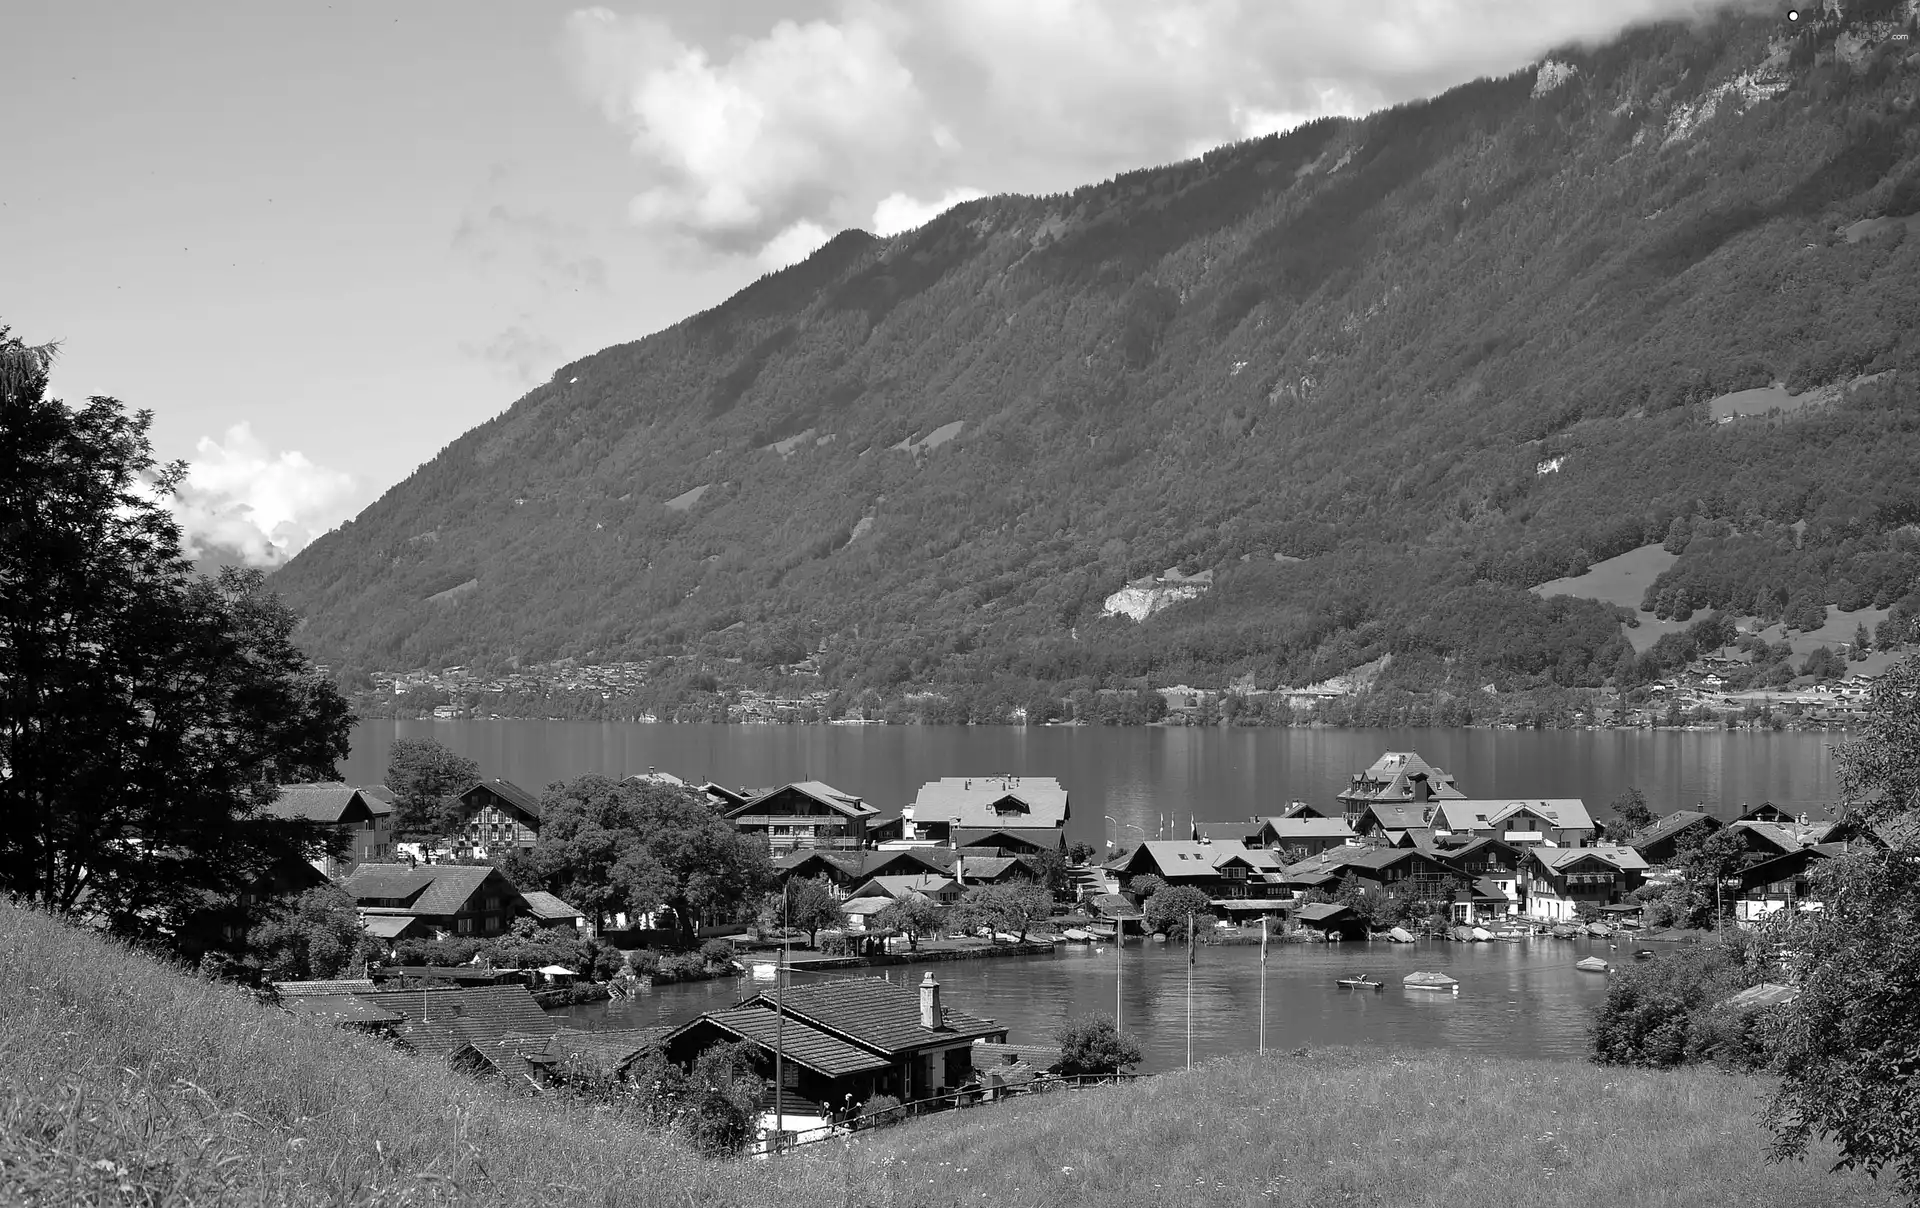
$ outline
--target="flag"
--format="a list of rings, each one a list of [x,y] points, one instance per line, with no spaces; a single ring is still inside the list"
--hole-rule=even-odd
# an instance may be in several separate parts
[[[1189,965],[1195,964],[1195,938],[1194,917],[1193,912],[1188,913]]]
[[[1260,959],[1263,964],[1267,961],[1268,947],[1268,930],[1269,916],[1262,915],[1262,933]]]

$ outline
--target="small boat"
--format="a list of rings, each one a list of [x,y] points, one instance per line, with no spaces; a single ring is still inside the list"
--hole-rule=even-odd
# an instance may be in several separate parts
[[[1403,927],[1395,926],[1388,931],[1388,937],[1391,942],[1400,943],[1411,943],[1415,941],[1415,937]]]
[[[1002,943],[1013,944],[1023,942],[1019,936],[1010,932],[1001,931],[993,933],[993,938],[997,941]]]
[[[1563,925],[1555,925],[1551,930],[1550,934],[1555,938],[1564,939],[1570,939],[1575,937],[1577,933],[1574,929]]]
[[[1403,980],[1403,985],[1409,989],[1436,990],[1458,990],[1458,980],[1442,973],[1425,971],[1417,971],[1407,974]]]
[[[1492,933],[1486,929],[1481,927],[1475,927],[1471,929],[1471,936],[1474,941],[1480,942],[1489,941],[1494,938]]]
[[[1609,936],[1613,933],[1606,925],[1598,923],[1593,923],[1586,926],[1587,933],[1591,935],[1604,938]]]
[[[1591,956],[1576,962],[1575,967],[1579,971],[1591,973],[1609,973],[1610,965],[1605,959],[1595,956]]]
[[[1453,939],[1460,942],[1471,942],[1473,938],[1472,929],[1464,925],[1457,925],[1451,929],[1450,933]]]
[[[1381,981],[1369,979],[1363,975],[1359,977],[1338,979],[1338,986],[1359,989],[1381,989],[1385,984]]]
[[[1070,942],[1079,943],[1090,942],[1094,937],[1091,932],[1077,928],[1069,928],[1062,932],[1064,938]]]
[[[1113,926],[1104,924],[1090,923],[1084,930],[1095,939],[1109,940],[1114,939],[1116,934]]]
[[[1636,960],[1649,960],[1654,958],[1655,954],[1654,950],[1646,948],[1642,948],[1634,951],[1633,955]]]

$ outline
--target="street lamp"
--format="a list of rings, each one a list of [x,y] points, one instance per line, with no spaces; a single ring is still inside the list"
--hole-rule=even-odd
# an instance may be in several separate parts
[[[1119,827],[1130,827],[1140,831],[1144,842],[1146,835],[1144,828],[1136,824],[1122,822],[1110,815],[1102,815],[1107,821],[1114,824],[1113,837],[1109,839],[1107,844],[1109,848],[1116,848],[1117,831]]]

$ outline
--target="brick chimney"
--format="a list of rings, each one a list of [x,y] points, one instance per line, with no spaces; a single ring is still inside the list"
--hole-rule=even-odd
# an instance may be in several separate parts
[[[940,988],[932,973],[928,971],[919,987],[921,1025],[930,1030],[938,1030],[944,1027],[944,1019],[940,1001]]]
[[[1428,777],[1423,773],[1415,773],[1410,778],[1412,786],[1414,803],[1425,804],[1430,798],[1430,787]]]

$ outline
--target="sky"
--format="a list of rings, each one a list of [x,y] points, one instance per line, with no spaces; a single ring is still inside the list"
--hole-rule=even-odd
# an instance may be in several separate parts
[[[272,566],[360,510],[467,429],[497,414],[568,361],[673,325],[852,226],[889,236],[976,195],[1057,192],[1327,114],[1358,114],[1535,62],[1554,45],[1610,37],[1632,22],[1707,12],[1711,0],[964,0],[662,1],[605,7],[534,0],[365,2],[64,0],[15,8],[0,96],[12,146],[0,178],[0,322],[29,343],[61,342],[53,391],[71,401],[103,394],[152,412],[156,454],[193,466],[175,509],[195,549]]]

